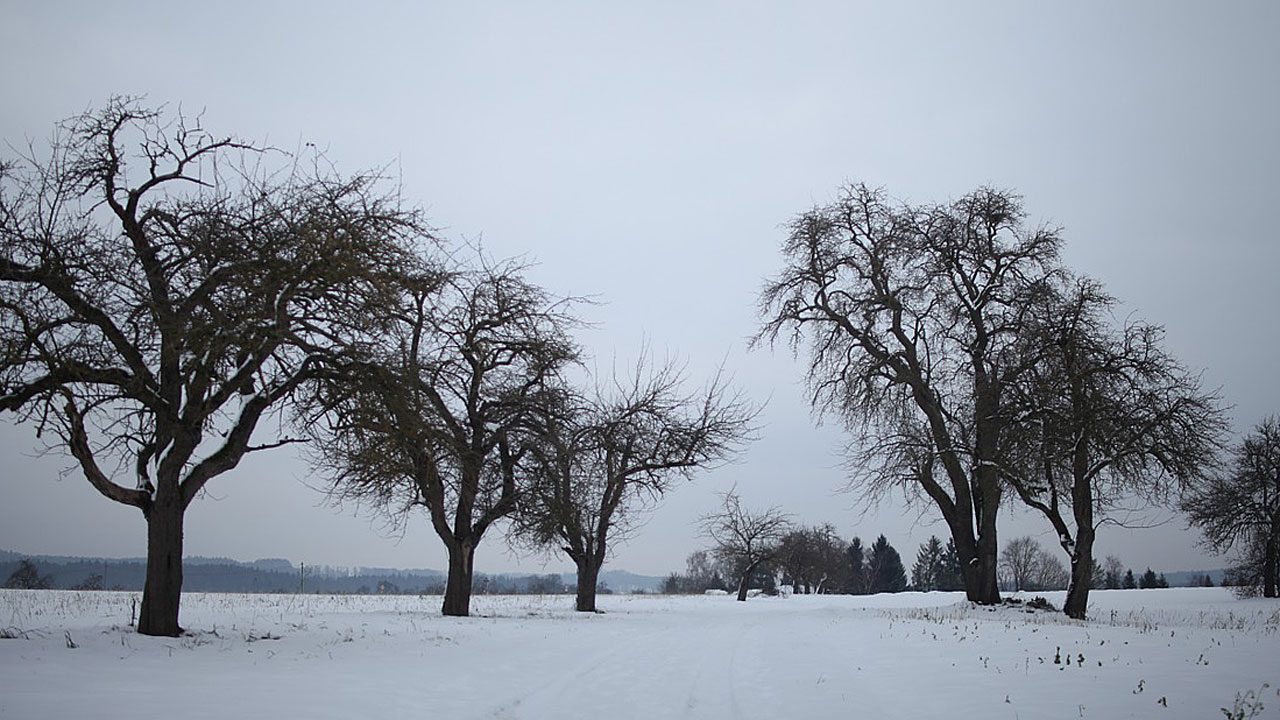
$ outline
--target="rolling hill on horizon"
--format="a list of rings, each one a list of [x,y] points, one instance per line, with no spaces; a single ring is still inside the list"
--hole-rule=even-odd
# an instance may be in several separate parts
[[[443,591],[446,573],[430,568],[347,567],[326,565],[294,564],[285,558],[260,558],[249,562],[223,557],[188,556],[184,558],[184,592],[271,592],[376,593],[392,594],[409,593],[437,594]],[[0,578],[8,578],[22,559],[30,559],[55,589],[69,589],[82,586],[98,575],[102,589],[141,590],[145,580],[145,557],[113,558],[28,554],[0,549]],[[563,592],[575,587],[574,573],[507,573],[476,573],[476,594],[502,594],[532,592]],[[664,578],[637,574],[622,570],[606,570],[601,573],[600,581],[613,592],[657,592]]]

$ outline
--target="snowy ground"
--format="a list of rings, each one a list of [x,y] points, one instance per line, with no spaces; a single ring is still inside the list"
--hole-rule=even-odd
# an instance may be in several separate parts
[[[971,607],[956,593],[755,598],[744,604],[727,597],[602,596],[603,615],[573,614],[570,597],[479,597],[468,620],[440,617],[439,598],[193,594],[184,596],[182,622],[192,632],[179,639],[144,638],[127,628],[134,593],[0,591],[0,627],[19,637],[0,640],[0,718],[554,718],[1054,718],[1221,718],[1245,691],[1259,692],[1265,708],[1257,717],[1280,718],[1280,601],[1236,600],[1221,588],[1094,592],[1089,623],[1074,623],[1057,614]]]

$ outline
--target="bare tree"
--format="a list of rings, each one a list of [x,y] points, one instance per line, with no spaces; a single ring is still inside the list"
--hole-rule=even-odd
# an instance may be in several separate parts
[[[414,508],[425,508],[434,530],[448,550],[449,564],[442,613],[453,616],[469,615],[475,550],[488,528],[515,510],[519,493],[527,483],[519,462],[549,410],[559,401],[553,388],[561,385],[560,374],[577,360],[578,351],[568,332],[577,323],[568,313],[573,302],[555,297],[524,279],[522,266],[513,262],[491,263],[481,259],[476,267],[446,268],[426,262],[400,279],[400,297],[374,313],[382,332],[354,351],[347,365],[315,386],[309,427],[322,438],[314,460],[330,481],[333,498],[368,502],[403,522]]]
[[[1030,587],[1031,579],[1035,572],[1035,567],[1043,550],[1036,541],[1028,535],[1010,541],[1001,553],[1000,560],[1000,568],[1005,586],[1014,590],[1035,589]]]
[[[1104,579],[1103,584],[1106,589],[1120,589],[1125,569],[1122,562],[1115,555],[1107,555],[1103,563],[1103,573]]]
[[[1242,571],[1235,574],[1244,578],[1251,578],[1261,585],[1264,597],[1277,597],[1280,572],[1280,423],[1274,415],[1263,420],[1238,446],[1230,472],[1213,474],[1195,486],[1183,499],[1182,506],[1192,524],[1200,528],[1207,544],[1217,552],[1226,552],[1242,546]]]
[[[837,536],[835,529],[831,524],[792,529],[781,539],[778,556],[778,564],[784,575],[784,582],[790,582],[795,593],[818,593],[829,592],[846,582],[849,576],[845,542]]]
[[[1024,536],[1010,541],[1000,555],[1000,565],[1005,584],[1009,589],[1021,591],[1056,590],[1068,586],[1069,575],[1061,561],[1049,553],[1032,537]]]
[[[1012,352],[1029,298],[1039,293],[1058,269],[1059,236],[1054,230],[1026,227],[1020,197],[984,187],[947,206],[925,208],[891,204],[881,192],[860,185],[845,188],[838,201],[795,217],[783,249],[785,268],[765,286],[759,302],[764,324],[755,341],[773,343],[783,336],[794,350],[807,346],[810,399],[817,411],[838,415],[863,449],[857,480],[873,499],[896,485],[934,504],[947,523],[960,559],[969,600],[984,603],[998,603],[996,518],[1002,495],[1000,468],[1010,416],[1005,390],[1025,368]]]
[[[309,166],[299,158],[271,171],[271,155],[205,131],[196,118],[167,117],[127,99],[113,99],[104,109],[62,122],[47,151],[0,164],[0,408],[31,424],[52,449],[69,452],[92,487],[109,500],[139,509],[147,522],[147,572],[137,631],[151,635],[178,636],[184,513],[210,479],[234,469],[245,455],[291,442],[278,432],[255,444],[252,439],[263,418],[323,366],[330,347],[379,300],[378,266],[394,265],[403,247],[425,233],[416,212],[402,209],[394,192],[384,193],[376,174],[339,178],[317,157]]]
[[[526,454],[534,481],[521,498],[513,533],[519,540],[541,548],[559,548],[573,560],[577,569],[577,611],[595,612],[597,579],[610,547],[626,537],[636,512],[666,494],[677,479],[690,479],[696,471],[724,461],[746,442],[757,410],[728,388],[719,374],[700,393],[685,392],[683,372],[670,363],[654,368],[645,352],[628,378],[614,377],[608,388],[598,388],[590,398],[566,401],[563,413],[549,413],[543,436],[530,443]]]
[[[720,511],[703,516],[700,521],[703,534],[712,541],[715,554],[728,566],[736,569],[738,574],[737,599],[744,602],[747,598],[749,582],[758,566],[778,556],[781,540],[790,528],[789,517],[776,508],[755,512],[743,507],[737,493],[732,490],[721,495],[722,507]]]
[[[1198,378],[1181,368],[1161,347],[1162,328],[1142,322],[1130,322],[1113,329],[1109,312],[1114,302],[1094,280],[1070,278],[1035,302],[1023,329],[1023,352],[1030,368],[1009,390],[1025,421],[1010,428],[1017,450],[1003,467],[1005,478],[1023,502],[1049,519],[1071,565],[1071,582],[1063,612],[1073,618],[1084,619],[1095,567],[1093,548],[1096,530],[1103,522],[1123,522],[1129,505],[1138,500],[1147,505],[1168,503],[1170,491],[1203,475],[1214,464],[1224,424],[1217,395],[1201,389]]]

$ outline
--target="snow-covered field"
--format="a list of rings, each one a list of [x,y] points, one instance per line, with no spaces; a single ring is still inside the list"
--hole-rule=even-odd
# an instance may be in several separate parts
[[[1054,613],[972,607],[950,593],[757,598],[743,604],[726,597],[602,596],[603,615],[572,613],[572,597],[478,597],[473,604],[477,618],[441,618],[438,598],[195,594],[184,596],[182,619],[190,634],[178,639],[142,638],[127,628],[134,594],[57,591],[0,591],[0,626],[16,637],[0,640],[0,718],[647,718],[1121,718],[1219,718],[1236,707],[1237,696],[1253,690],[1265,707],[1256,717],[1280,717],[1280,601],[1235,599],[1221,588],[1094,592],[1089,623],[1071,622]]]

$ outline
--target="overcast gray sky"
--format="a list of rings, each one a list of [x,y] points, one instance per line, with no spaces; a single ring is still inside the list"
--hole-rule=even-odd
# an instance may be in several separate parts
[[[0,137],[11,143],[45,139],[54,122],[123,93],[206,113],[207,128],[288,148],[315,141],[347,172],[394,162],[407,194],[452,238],[481,239],[493,255],[535,258],[534,278],[560,294],[598,294],[605,303],[585,313],[600,325],[582,338],[602,364],[634,354],[643,341],[687,360],[693,377],[707,377],[722,360],[752,397],[768,401],[760,439],[737,461],[671,493],[611,566],[654,575],[678,568],[699,542],[692,524],[734,482],[750,505],[778,505],[805,522],[832,522],[844,536],[886,534],[910,562],[920,541],[945,529],[891,501],[860,517],[839,466],[840,430],[815,426],[801,395],[801,366],[785,352],[747,351],[758,286],[779,267],[780,223],[829,198],[843,181],[866,181],[910,202],[947,201],[983,184],[1017,189],[1033,218],[1064,226],[1069,265],[1103,280],[1132,313],[1167,326],[1167,346],[1227,398],[1237,432],[1280,410],[1276,373],[1280,363],[1280,244],[1273,216],[1280,203],[1280,3],[930,3],[672,3],[28,2],[8,1],[0,18]],[[286,448],[217,479],[187,515],[186,551],[195,554],[347,565],[444,567],[444,551],[422,517],[401,536],[389,536],[366,516],[332,510],[307,483],[306,468]],[[58,480],[64,458],[32,458],[33,432],[0,422],[0,547],[30,553],[135,556],[145,551],[145,527],[136,510],[106,502],[77,474]],[[1100,550],[1138,568],[1181,569],[1219,567],[1177,518],[1155,530],[1103,532]],[[543,568],[541,559],[513,557],[497,532],[486,539],[477,564],[481,571]],[[1009,513],[1001,535],[1048,534],[1039,519]]]

